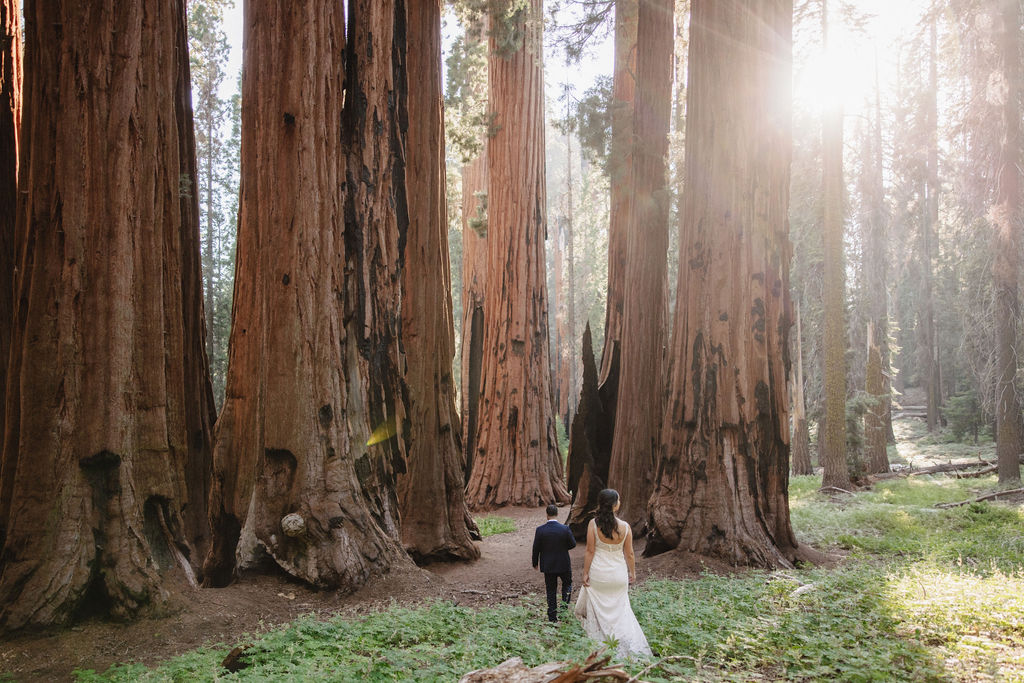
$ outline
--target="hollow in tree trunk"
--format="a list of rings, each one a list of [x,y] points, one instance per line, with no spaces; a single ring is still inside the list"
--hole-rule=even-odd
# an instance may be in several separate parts
[[[569,500],[563,480],[563,464],[558,450],[551,387],[545,254],[546,220],[542,39],[543,8],[541,0],[532,0],[516,8],[511,17],[500,16],[502,27],[494,28],[499,18],[492,14],[491,51],[489,58],[489,101],[498,131],[488,142],[488,276],[481,374],[482,378],[474,461],[467,492],[469,506],[479,509],[505,505],[536,505]],[[498,54],[501,31],[509,31],[522,40],[511,55]]]
[[[418,0],[408,5],[408,64],[410,77],[418,86],[410,90],[408,107],[407,182],[410,217],[402,276],[402,337],[407,363],[409,429],[403,434],[408,448],[407,473],[398,478],[403,544],[414,559],[477,559],[480,554],[470,535],[480,536],[466,506],[464,491],[464,456],[461,449],[459,417],[455,409],[452,367],[454,343],[444,179],[444,134],[441,104],[441,0]]]
[[[663,349],[666,334],[664,318],[668,243],[669,198],[666,163],[671,105],[673,41],[673,3],[669,0],[639,0],[637,43],[642,46],[636,58],[637,68],[635,98],[631,218],[626,243],[625,281],[629,283],[623,298],[621,371],[615,416],[614,437],[608,480],[609,486],[618,490],[622,503],[618,515],[630,524],[638,535],[645,529],[658,455],[665,389]]]
[[[195,558],[189,531],[205,505],[203,474],[208,471],[211,394],[204,358],[195,172],[192,134],[184,2],[29,3],[26,40],[23,176],[16,240],[20,248],[16,283],[17,301],[4,450],[5,468],[13,467],[11,505],[0,578],[0,625],[5,629],[64,622],[80,614],[98,612],[123,619],[165,599],[162,574],[175,566],[174,551]]]
[[[344,42],[342,5],[331,2],[292,3],[281,0],[258,0],[247,6],[242,98],[252,105],[243,109],[238,259],[225,405],[216,432],[215,488],[211,501],[211,519],[218,543],[207,561],[208,583],[230,580],[237,549],[241,570],[269,557],[288,574],[315,586],[353,590],[407,557],[400,546],[394,475],[404,470],[404,434],[408,431],[407,392],[401,380],[402,357],[398,345],[401,263],[408,222],[403,154],[406,113],[405,10],[403,3],[362,0],[349,5],[349,43]]]
[[[788,494],[789,435],[786,378],[788,363],[789,295],[788,268],[790,253],[787,218],[791,145],[790,110],[792,0],[754,0],[740,4],[715,0],[692,0],[686,132],[686,175],[680,231],[679,300],[672,343],[672,374],[663,435],[664,449],[651,506],[652,533],[646,550],[648,554],[669,550],[719,557],[729,563],[770,567],[791,566],[797,556],[797,543],[790,525]]]

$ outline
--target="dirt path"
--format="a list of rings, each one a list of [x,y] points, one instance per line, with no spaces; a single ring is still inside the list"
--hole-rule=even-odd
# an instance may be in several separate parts
[[[423,568],[405,567],[349,596],[314,591],[278,576],[254,576],[227,588],[195,590],[180,586],[172,597],[173,613],[168,617],[145,619],[126,625],[92,621],[64,630],[21,637],[0,642],[0,672],[12,675],[17,680],[70,680],[73,669],[106,670],[111,664],[138,661],[151,665],[205,644],[228,643],[224,653],[247,633],[256,633],[309,613],[326,616],[341,612],[356,615],[388,607],[394,601],[405,606],[438,599],[476,607],[518,602],[524,595],[543,592],[543,576],[531,567],[531,549],[535,527],[546,520],[542,508],[504,508],[494,514],[516,520],[516,532],[492,536],[481,541],[482,559],[473,563],[440,563]],[[575,580],[581,577],[584,551],[582,544],[571,552]],[[638,557],[637,576],[641,581],[650,574],[651,565]],[[661,572],[679,575],[681,567],[664,568]]]

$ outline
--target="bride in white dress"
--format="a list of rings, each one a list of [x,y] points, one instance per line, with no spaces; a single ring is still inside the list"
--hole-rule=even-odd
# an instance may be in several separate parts
[[[597,517],[589,522],[583,573],[583,588],[578,599],[575,611],[580,618],[588,637],[600,641],[615,639],[618,643],[618,654],[622,657],[652,654],[648,642],[631,608],[628,593],[628,585],[635,580],[635,562],[630,525],[614,516],[621,504],[616,490],[606,489],[599,492]]]

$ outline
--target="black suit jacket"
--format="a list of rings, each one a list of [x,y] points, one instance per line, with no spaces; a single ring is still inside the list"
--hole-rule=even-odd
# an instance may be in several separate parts
[[[536,528],[532,554],[532,566],[536,568],[539,560],[540,570],[545,573],[561,574],[571,572],[571,565],[568,550],[576,546],[576,541],[569,527],[553,520]]]

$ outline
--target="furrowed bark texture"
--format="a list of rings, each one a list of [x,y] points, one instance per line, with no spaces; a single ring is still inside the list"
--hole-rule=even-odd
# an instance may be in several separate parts
[[[606,412],[604,391],[611,386],[607,383],[599,387],[589,322],[583,335],[583,378],[579,405],[571,426],[567,468],[567,484],[572,494],[572,505],[566,522],[578,539],[585,538],[588,522],[595,516],[598,505],[598,493],[606,487],[611,453],[613,421]],[[618,377],[617,356],[611,369],[611,377]]]
[[[484,309],[485,327],[483,349],[481,394],[474,466],[468,483],[467,498],[470,506],[479,509],[505,505],[536,505],[570,500],[563,481],[563,469],[557,443],[551,387],[545,259],[546,217],[544,150],[544,93],[541,40],[543,15],[542,0],[531,0],[521,12],[524,45],[506,58],[496,52],[499,48],[492,31],[489,65],[489,100],[500,129],[488,142],[488,290]]]
[[[608,484],[619,491],[621,504],[618,516],[629,523],[637,534],[642,532],[648,518],[648,502],[653,489],[664,409],[665,386],[663,350],[665,338],[665,310],[668,240],[669,196],[666,165],[668,148],[669,119],[671,111],[674,6],[671,0],[640,0],[637,41],[644,48],[638,52],[634,121],[632,212],[627,241],[625,280],[629,285],[624,297],[621,371]]]
[[[15,0],[0,0],[0,97],[0,455],[2,451],[5,417],[3,402],[8,373],[7,366],[13,325],[14,305],[14,268],[16,255],[15,238],[15,221],[17,197],[18,163],[22,98],[22,41],[19,3]],[[12,473],[7,473],[0,457],[0,548],[3,543],[13,481]]]
[[[819,459],[823,469],[822,487],[852,488],[846,458],[846,424],[845,411],[847,387],[845,300],[845,276],[844,272],[842,200],[843,189],[842,158],[842,110],[837,105],[823,114],[823,171],[824,217],[823,235],[824,247],[824,324],[823,328],[825,412],[822,433],[819,439]]]
[[[398,479],[403,544],[413,559],[476,559],[481,555],[470,534],[480,535],[465,504],[464,469],[459,417],[455,409],[452,369],[454,342],[444,178],[444,135],[441,98],[441,0],[418,0],[408,6],[408,61],[410,80],[418,85],[409,92],[408,165],[409,228],[404,261],[402,299],[402,338],[407,357],[406,377],[409,395],[409,429],[404,435],[408,447],[407,473]]]
[[[220,583],[230,578],[236,552],[241,570],[268,556],[287,573],[314,586],[353,590],[406,556],[399,543],[394,475],[403,469],[402,436],[408,429],[399,338],[401,256],[408,223],[402,134],[407,123],[405,107],[405,8],[392,2],[353,2],[349,8],[349,42],[344,41],[342,7],[332,2],[295,3],[261,0],[247,4],[243,84],[242,156],[242,189],[236,282],[225,407],[217,426],[215,476],[210,516],[220,543],[208,559],[208,582]],[[366,445],[374,428],[391,423],[390,437],[375,446]],[[346,93],[342,93],[344,51]]]
[[[615,16],[612,129],[611,152],[609,158],[610,194],[609,242],[606,310],[603,347],[599,379],[601,384],[608,380],[615,348],[621,343],[625,284],[626,245],[631,208],[633,161],[633,120],[637,39],[638,5],[637,0],[615,0]]]
[[[1024,448],[1024,437],[1021,433],[1021,409],[1015,386],[1017,363],[1017,323],[1020,313],[1018,296],[1021,205],[1020,174],[1020,50],[1019,32],[1021,24],[1019,4],[1012,0],[997,0],[997,15],[1001,30],[997,32],[1004,79],[1007,87],[1002,108],[1002,132],[994,207],[992,213],[995,225],[994,281],[996,304],[996,407],[998,479],[1000,484],[1009,484],[1020,480],[1019,456]]]
[[[479,404],[483,347],[484,313],[487,266],[487,239],[471,225],[471,221],[486,216],[481,200],[487,193],[487,174],[486,151],[480,156],[462,168],[463,284],[462,300],[463,304],[461,359],[461,413],[466,467],[465,478],[467,483],[472,472],[475,449]]]
[[[11,386],[27,389],[8,392],[4,464],[13,466],[12,502],[0,576],[0,628],[62,623],[80,614],[99,612],[122,618],[163,601],[162,572],[175,565],[162,526],[165,522],[178,550],[191,555],[189,528],[202,515],[204,483],[193,479],[209,456],[210,386],[204,365],[194,162],[181,156],[193,147],[187,102],[188,63],[183,2],[59,4],[27,1],[23,176],[17,226],[18,261],[16,326],[12,341]]]
[[[649,554],[670,549],[718,557],[731,563],[771,567],[792,565],[798,548],[790,524],[787,490],[789,443],[786,377],[788,366],[788,205],[791,134],[788,99],[791,77],[792,4],[790,0],[754,0],[742,4],[712,0],[692,1],[687,116],[686,179],[680,229],[679,303],[673,336],[671,388],[663,434],[664,449],[650,506],[653,532],[646,549]]]
[[[880,348],[873,342],[873,331],[869,324],[866,369],[866,394],[875,401],[868,409],[864,416],[866,468],[866,473],[875,474],[889,472],[890,468],[886,450],[886,426],[884,415],[886,407]]]
[[[803,372],[802,331],[800,307],[798,302],[796,308],[796,314],[797,332],[794,346],[796,350],[797,359],[795,364],[794,383],[792,394],[793,400],[793,421],[794,428],[791,455],[791,471],[793,475],[809,475],[813,473],[810,450],[809,432],[806,415],[806,405],[803,387],[804,379]]]

